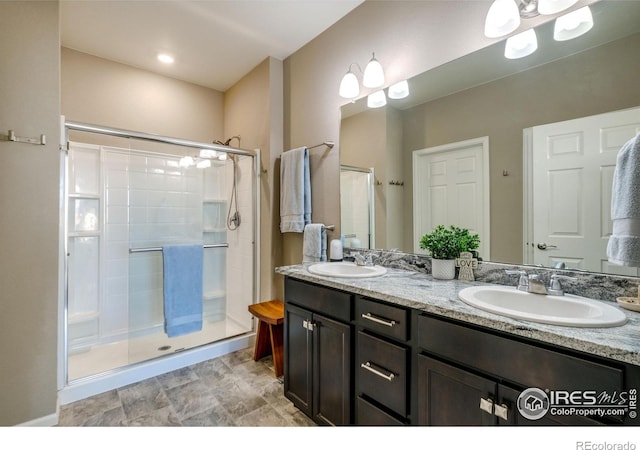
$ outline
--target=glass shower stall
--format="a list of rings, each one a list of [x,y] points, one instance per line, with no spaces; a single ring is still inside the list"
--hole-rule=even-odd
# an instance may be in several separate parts
[[[253,322],[247,307],[257,299],[259,216],[258,152],[78,123],[66,122],[65,191],[65,319],[66,384],[106,375],[140,364],[161,358],[168,362],[173,355],[253,332]],[[164,330],[163,246],[184,244],[202,245],[202,325],[201,330],[170,338]]]

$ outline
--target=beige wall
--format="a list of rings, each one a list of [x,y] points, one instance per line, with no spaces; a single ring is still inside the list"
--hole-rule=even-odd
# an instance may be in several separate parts
[[[522,150],[522,130],[529,127],[633,107],[640,105],[640,84],[637,80],[640,72],[640,61],[637,56],[640,45],[640,33],[620,40],[516,75],[415,107],[403,112],[404,155],[405,179],[409,186],[405,191],[405,236],[412,236],[412,192],[411,151],[489,135],[490,158],[491,218],[491,260],[522,263],[522,197],[523,193]],[[413,242],[405,242],[405,248],[411,248]],[[503,170],[508,170],[509,176],[502,176]]]
[[[6,2],[0,3],[0,134],[5,134],[9,128],[18,136],[37,137],[45,133],[47,142],[45,146],[0,141],[0,359],[0,381],[0,426],[9,426],[39,419],[42,425],[51,424],[56,411],[57,379],[58,281],[59,185],[60,152],[58,148],[59,138],[59,15],[57,2]]]
[[[282,279],[275,274],[275,268],[281,260],[281,235],[279,231],[279,192],[276,188],[279,182],[279,169],[276,165],[277,159],[282,151],[282,61],[269,57],[254,69],[225,93],[224,126],[226,138],[240,134],[242,148],[251,149],[259,148],[261,152],[261,171],[260,182],[261,194],[260,203],[261,207],[260,218],[261,233],[260,246],[260,298],[265,300],[273,298],[281,298],[282,288]]]
[[[69,49],[63,48],[61,53],[62,63],[62,112],[67,120],[82,122],[204,142],[223,138],[224,93],[152,73]]]

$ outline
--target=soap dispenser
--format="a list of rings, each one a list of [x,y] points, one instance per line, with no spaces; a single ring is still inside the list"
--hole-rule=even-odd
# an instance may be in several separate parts
[[[333,239],[330,244],[330,261],[332,262],[343,261],[343,247],[341,239]]]

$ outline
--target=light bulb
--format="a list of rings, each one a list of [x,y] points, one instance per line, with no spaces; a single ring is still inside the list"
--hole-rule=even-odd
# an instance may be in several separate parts
[[[170,55],[165,53],[161,53],[157,55],[157,59],[161,62],[167,64],[171,64],[174,62],[174,58]]]
[[[537,47],[537,37],[533,28],[508,38],[505,47],[505,57],[509,59],[515,59],[524,57],[529,55],[536,51]]]
[[[379,61],[375,58],[375,54],[373,54],[371,59],[365,68],[363,76],[363,86],[370,88],[374,88],[379,87],[383,85],[385,81],[384,72],[382,66]]]
[[[587,33],[593,26],[593,18],[590,8],[587,6],[571,12],[556,19],[554,27],[554,39],[557,41],[564,41],[572,39]]]
[[[514,0],[495,0],[490,7],[485,20],[485,28],[484,32],[486,37],[495,38],[505,36],[516,30],[520,24],[520,17],[518,7]]]
[[[357,78],[354,73],[349,70],[343,77],[341,83],[340,82],[339,94],[341,97],[350,99],[355,98],[360,94],[359,84]]]
[[[407,79],[402,81],[394,84],[390,86],[388,90],[388,94],[389,98],[394,99],[401,99],[407,97],[409,94],[409,89]]]
[[[383,90],[379,90],[371,94],[367,98],[367,106],[370,108],[378,108],[386,105],[386,98],[385,94]]]
[[[196,165],[197,168],[202,169],[211,167],[211,161],[208,159],[204,159],[197,162]]]

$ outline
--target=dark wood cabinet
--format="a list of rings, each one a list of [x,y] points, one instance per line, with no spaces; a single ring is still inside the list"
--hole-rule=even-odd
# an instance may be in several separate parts
[[[586,390],[613,394],[626,391],[631,385],[625,382],[625,365],[600,361],[523,341],[447,320],[421,314],[418,318],[418,372],[417,377],[418,425],[543,425],[587,425],[618,424],[623,420],[619,416],[587,417],[576,414],[566,415],[547,414],[540,418],[530,420],[522,415],[518,408],[518,399],[521,393],[529,388],[537,388],[544,391],[581,392]]]
[[[356,301],[357,342],[356,349],[356,424],[372,426],[391,425],[405,425],[409,423],[410,390],[410,377],[409,364],[411,352],[408,342],[410,310],[357,296]]]
[[[613,394],[628,393],[632,396],[640,383],[640,367],[568,349],[407,307],[287,277],[285,281],[284,366],[285,396],[318,424],[387,426],[400,425],[452,426],[507,425],[525,426],[578,425],[639,425],[640,421],[630,409],[630,414],[586,417],[578,414],[547,414],[537,419],[530,414],[521,414],[518,405],[520,395],[528,388],[537,388],[544,392],[580,392],[588,390]],[[633,408],[635,399],[628,404]]]
[[[522,390],[512,388],[497,381],[422,355],[418,355],[418,387],[419,424],[437,426],[519,425],[540,426],[567,425],[574,426],[583,425],[588,426],[601,425],[602,423],[587,417],[575,416],[545,416],[536,420],[530,420],[522,416],[517,409],[517,401]]]
[[[353,397],[352,367],[353,363],[352,338],[353,327],[350,323],[352,296],[341,292],[288,279],[285,285],[285,315],[284,338],[285,361],[284,375],[285,395],[291,402],[320,425],[348,425],[352,423]],[[336,308],[327,307],[335,301]]]

